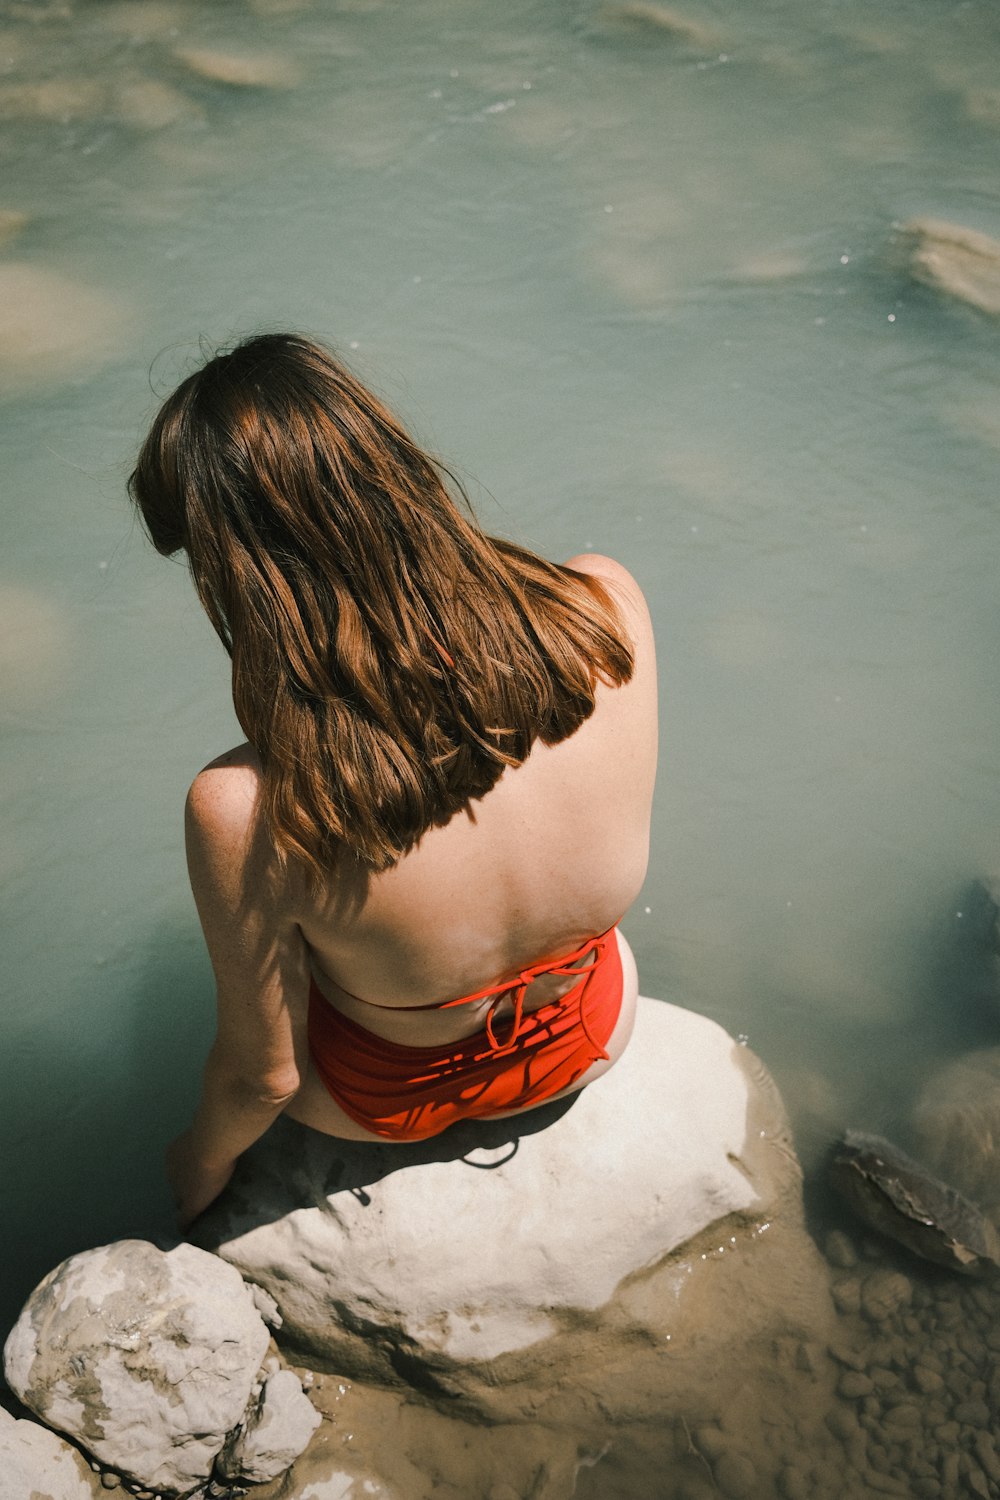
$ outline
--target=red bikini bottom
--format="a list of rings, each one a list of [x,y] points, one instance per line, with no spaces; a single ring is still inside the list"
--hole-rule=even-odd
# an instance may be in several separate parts
[[[594,1062],[609,1057],[606,1048],[620,1013],[624,976],[614,927],[567,956],[542,962],[522,971],[516,979],[467,997],[419,1009],[441,1009],[495,996],[484,1029],[458,1041],[430,1047],[404,1046],[376,1035],[346,1018],[311,985],[308,1024],[309,1045],[316,1071],[337,1104],[355,1122],[375,1135],[392,1140],[420,1140],[437,1134],[461,1119],[489,1117],[538,1105],[574,1084]],[[531,981],[544,973],[580,974],[580,979],[564,996],[524,1014],[524,993]],[[494,1022],[498,1004],[510,996],[515,1004],[510,1035],[501,1040]],[[593,953],[591,964],[581,970],[576,961]]]

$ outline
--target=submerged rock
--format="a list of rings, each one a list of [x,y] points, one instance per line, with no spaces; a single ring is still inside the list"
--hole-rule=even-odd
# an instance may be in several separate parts
[[[298,69],[290,59],[278,53],[268,52],[249,53],[197,48],[180,48],[174,54],[191,72],[204,79],[238,88],[285,88],[293,86],[299,79]]]
[[[124,124],[136,129],[152,131],[163,129],[173,124],[204,119],[204,112],[192,101],[179,91],[159,80],[147,78],[134,78],[121,83],[114,92],[113,110]]]
[[[927,217],[912,219],[901,227],[898,238],[906,265],[914,280],[989,314],[1000,315],[1000,240],[958,224]]]
[[[185,1243],[166,1253],[141,1240],[125,1240],[71,1257],[47,1276],[28,1300],[5,1346],[4,1369],[10,1388],[40,1419],[77,1439],[97,1460],[134,1482],[168,1494],[183,1494],[207,1479],[229,1433],[243,1420],[269,1341],[268,1331],[239,1275],[231,1267]]]
[[[922,1156],[936,1170],[995,1217],[1000,1217],[1000,1047],[974,1050],[947,1064],[924,1085],[913,1112],[912,1127]]]
[[[718,44],[716,33],[698,22],[655,0],[609,0],[600,11],[602,21],[640,32],[653,39],[658,38],[703,50],[709,50]]]
[[[28,223],[28,215],[20,211],[0,209],[0,246],[6,245],[18,236]]]
[[[1000,1235],[977,1207],[894,1146],[876,1136],[849,1132],[834,1154],[830,1169],[831,1182],[855,1211],[869,1225],[931,1262],[970,1275],[987,1275],[1000,1267]]]
[[[413,1384],[439,1394],[467,1397],[481,1408],[515,1413],[537,1379],[551,1392],[554,1369],[565,1370],[577,1356],[573,1337],[605,1338],[603,1363],[622,1325],[648,1327],[649,1319],[668,1318],[683,1343],[678,1302],[698,1278],[684,1251],[697,1235],[715,1236],[693,1259],[737,1300],[739,1278],[754,1275],[756,1298],[768,1242],[754,1236],[786,1196],[797,1206],[800,1176],[774,1089],[760,1065],[707,1018],[656,1001],[640,999],[635,1038],[611,1072],[577,1095],[507,1121],[465,1123],[426,1143],[376,1145],[335,1140],[283,1119],[246,1155],[226,1196],[196,1226],[199,1242],[217,1251],[275,1297],[284,1321],[280,1337],[303,1363],[393,1386]],[[753,1319],[765,1325],[792,1317],[823,1272],[810,1245],[793,1278],[753,1303]],[[739,1321],[730,1315],[710,1333],[698,1315],[704,1339],[734,1337]],[[660,1266],[671,1290],[647,1288],[645,1278]]]
[[[77,1450],[47,1429],[27,1420],[18,1420],[0,1407],[0,1472],[4,1500],[91,1500],[94,1493],[90,1470]]]
[[[122,333],[128,317],[123,305],[101,292],[62,275],[25,262],[0,262],[0,394],[4,396],[49,380],[96,368],[122,350]]]

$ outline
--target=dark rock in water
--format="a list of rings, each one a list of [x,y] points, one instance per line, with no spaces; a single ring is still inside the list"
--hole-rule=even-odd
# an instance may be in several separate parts
[[[1000,1234],[975,1205],[938,1179],[896,1147],[878,1137],[849,1131],[833,1154],[829,1178],[836,1189],[863,1221],[924,1259],[967,1275],[988,1275],[1000,1268]]]

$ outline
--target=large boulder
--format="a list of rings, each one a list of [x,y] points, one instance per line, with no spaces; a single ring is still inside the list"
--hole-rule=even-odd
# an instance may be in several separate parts
[[[53,1433],[31,1421],[18,1420],[0,1407],[0,1473],[4,1500],[93,1500],[94,1491],[91,1472],[77,1450]]]
[[[271,1336],[252,1295],[234,1268],[186,1243],[166,1252],[141,1240],[125,1240],[71,1257],[49,1274],[28,1300],[5,1346],[5,1373],[12,1390],[41,1420],[73,1437],[103,1465],[141,1485],[166,1494],[186,1494],[207,1480],[227,1439],[227,1476],[235,1477],[246,1459],[256,1478],[273,1478],[289,1465],[305,1445],[318,1419],[300,1390],[297,1405],[281,1380],[276,1383],[279,1421],[265,1415],[265,1401],[278,1367],[262,1368]]]
[[[567,1368],[577,1337],[610,1339],[603,1362],[611,1370],[610,1345],[678,1338],[673,1349],[683,1358],[685,1313],[701,1344],[811,1322],[828,1303],[823,1273],[801,1227],[800,1176],[778,1096],[760,1063],[713,1022],[672,1005],[640,998],[634,1038],[619,1064],[580,1094],[506,1121],[469,1122],[429,1141],[409,1145],[345,1143],[282,1119],[245,1157],[227,1193],[198,1225],[198,1239],[268,1290],[279,1305],[289,1351],[314,1368],[460,1399],[499,1417],[537,1408],[537,1387],[551,1388],[553,1367]],[[727,1283],[727,1301],[747,1301],[713,1326],[698,1311],[698,1285],[718,1287],[720,1274]],[[776,1215],[786,1224],[783,1234],[764,1234]]]

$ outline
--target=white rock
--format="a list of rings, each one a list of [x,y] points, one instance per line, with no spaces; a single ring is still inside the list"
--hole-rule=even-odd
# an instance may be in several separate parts
[[[279,1369],[267,1376],[256,1403],[251,1408],[243,1424],[227,1442],[217,1462],[217,1471],[222,1477],[233,1480],[243,1479],[255,1483],[265,1482],[280,1476],[305,1449],[321,1418],[303,1391],[299,1377],[290,1369]]]
[[[0,1407],[0,1478],[3,1500],[93,1500],[94,1491],[91,1472],[76,1449],[47,1429],[27,1420],[19,1421]]]
[[[900,234],[910,274],[919,282],[991,314],[1000,315],[1000,240],[962,226],[933,218],[926,217],[912,219],[902,227]]]
[[[408,1145],[369,1145],[335,1140],[282,1120],[246,1157],[232,1188],[199,1227],[199,1237],[273,1294],[284,1318],[283,1336],[308,1364],[384,1380],[461,1378],[461,1367],[529,1351],[610,1302],[622,1282],[655,1265],[726,1215],[765,1217],[800,1175],[783,1133],[781,1107],[759,1064],[712,1021],[671,1005],[641,998],[634,1037],[623,1058],[608,1074],[573,1098],[510,1120],[468,1123],[430,1141]]]
[[[77,1439],[98,1461],[144,1486],[169,1493],[183,1493],[206,1479],[228,1433],[243,1419],[270,1337],[242,1280],[232,1268],[186,1243],[166,1253],[141,1240],[125,1240],[71,1257],[47,1276],[28,1300],[5,1348],[5,1374],[14,1393],[40,1418]]]

